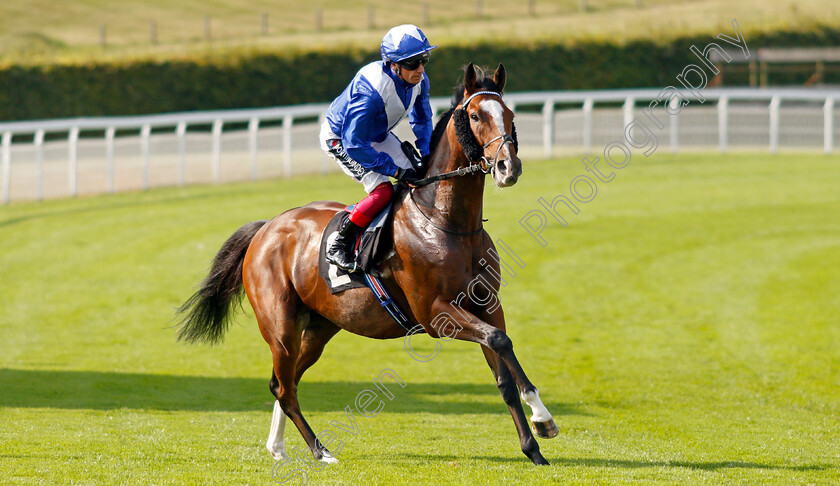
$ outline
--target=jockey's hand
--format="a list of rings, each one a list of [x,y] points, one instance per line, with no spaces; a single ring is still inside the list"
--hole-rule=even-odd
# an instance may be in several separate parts
[[[410,161],[412,166],[415,171],[422,172],[425,167],[423,158],[421,157],[419,153],[411,143],[407,141],[403,141],[401,144],[401,148],[403,152]]]
[[[399,168],[394,176],[397,180],[401,182],[405,182],[410,184],[420,179],[420,177],[417,172],[413,169],[407,169]]]

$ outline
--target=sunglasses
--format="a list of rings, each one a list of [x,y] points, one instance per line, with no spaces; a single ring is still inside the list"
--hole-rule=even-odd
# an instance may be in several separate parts
[[[424,53],[413,57],[399,62],[398,64],[404,68],[412,71],[417,69],[421,65],[425,65],[429,62],[430,58],[429,53]]]

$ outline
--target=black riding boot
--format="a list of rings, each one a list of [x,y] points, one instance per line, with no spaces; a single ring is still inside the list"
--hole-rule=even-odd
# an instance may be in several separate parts
[[[340,227],[336,238],[327,250],[326,257],[327,261],[350,273],[355,272],[357,268],[352,249],[358,232],[362,229],[347,218]]]

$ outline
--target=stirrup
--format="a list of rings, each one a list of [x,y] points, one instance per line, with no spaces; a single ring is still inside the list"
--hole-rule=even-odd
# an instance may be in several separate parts
[[[358,266],[355,259],[348,259],[345,254],[334,255],[327,253],[326,257],[326,261],[334,265],[348,273],[353,273],[358,270]]]

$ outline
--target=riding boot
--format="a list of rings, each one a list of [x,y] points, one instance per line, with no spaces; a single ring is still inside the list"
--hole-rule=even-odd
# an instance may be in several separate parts
[[[356,271],[357,267],[353,252],[353,247],[357,234],[362,228],[355,224],[348,218],[343,222],[338,231],[337,236],[327,250],[326,256],[326,260],[347,272],[352,273]]]

